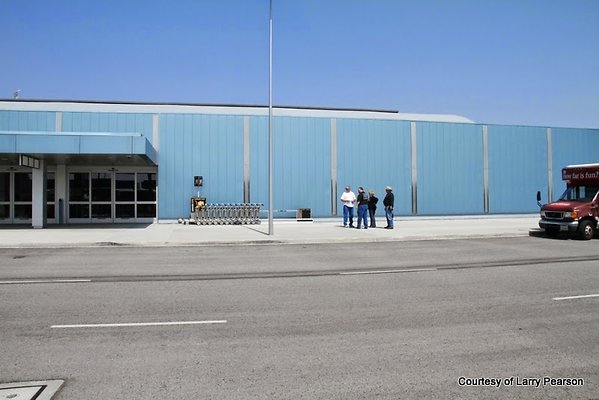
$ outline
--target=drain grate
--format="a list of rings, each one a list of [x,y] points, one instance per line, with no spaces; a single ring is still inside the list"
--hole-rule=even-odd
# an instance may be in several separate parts
[[[47,381],[35,381],[0,384],[0,400],[50,400],[59,389],[65,381],[62,380],[51,380]]]

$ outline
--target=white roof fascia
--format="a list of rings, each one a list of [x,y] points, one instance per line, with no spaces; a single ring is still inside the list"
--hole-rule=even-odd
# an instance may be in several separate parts
[[[66,112],[100,112],[123,113],[176,114],[199,114],[268,116],[268,107],[236,106],[173,105],[165,104],[134,104],[112,103],[95,103],[51,101],[45,102],[8,101],[0,103],[0,109],[14,111]],[[344,110],[310,109],[286,107],[273,107],[273,115],[280,116],[303,117],[336,118],[373,119],[440,122],[469,123],[475,123],[468,118],[456,115],[430,114],[422,114],[360,110]]]
[[[595,168],[599,167],[599,163],[594,163],[590,164],[586,164],[570,165],[563,167],[566,168]]]

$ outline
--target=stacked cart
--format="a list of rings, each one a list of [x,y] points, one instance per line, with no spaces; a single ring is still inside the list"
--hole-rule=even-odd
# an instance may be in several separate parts
[[[191,218],[198,225],[229,225],[252,224],[260,224],[260,209],[263,204],[255,203],[222,203],[208,204],[204,201],[198,200],[192,202],[193,206],[193,210]]]

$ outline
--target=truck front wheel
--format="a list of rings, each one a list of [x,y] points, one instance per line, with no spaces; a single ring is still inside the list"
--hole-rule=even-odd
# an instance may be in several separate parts
[[[592,222],[588,220],[585,220],[580,222],[578,229],[578,235],[580,239],[585,240],[589,240],[593,238],[595,232],[595,228]]]

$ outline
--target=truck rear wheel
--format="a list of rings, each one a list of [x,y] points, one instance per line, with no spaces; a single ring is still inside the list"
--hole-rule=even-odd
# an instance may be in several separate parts
[[[588,240],[592,239],[595,233],[595,228],[592,222],[588,220],[584,220],[579,224],[578,231],[578,237],[582,240]]]

